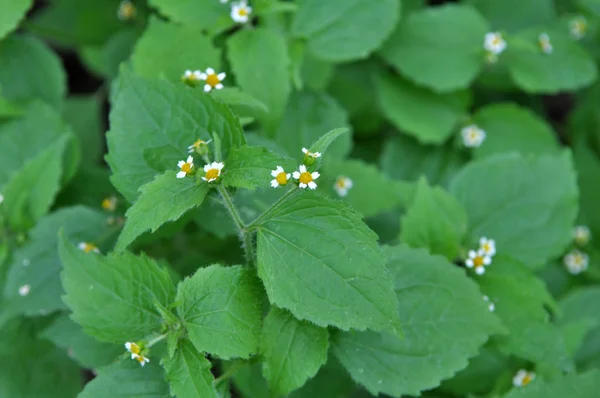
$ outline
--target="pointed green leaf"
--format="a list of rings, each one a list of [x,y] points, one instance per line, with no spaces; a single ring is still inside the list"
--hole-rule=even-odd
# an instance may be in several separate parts
[[[451,195],[439,187],[431,188],[425,179],[421,179],[418,183],[414,197],[401,221],[401,229],[400,240],[411,247],[428,249],[433,254],[440,254],[452,261],[458,255],[463,237],[467,229],[467,214],[459,202]]]
[[[404,337],[400,338],[387,333],[361,332],[340,332],[332,335],[332,345],[334,353],[356,381],[362,384],[374,395],[383,393],[396,397],[407,395],[418,395],[421,391],[434,388],[442,381],[467,366],[469,358],[474,357],[491,334],[501,331],[499,321],[489,311],[476,284],[466,277],[465,273],[441,257],[429,255],[425,250],[402,247],[388,248],[389,261],[388,266],[392,273],[399,305],[398,312],[403,325]]]
[[[188,336],[198,351],[211,353],[226,359],[234,357],[240,357],[247,358],[258,351],[262,306],[263,302],[260,284],[252,269],[240,266],[224,267],[215,265],[205,268],[201,268],[192,276],[187,278],[179,285],[177,294],[178,312],[188,332]]]
[[[400,331],[396,310],[397,304],[389,274],[385,266],[381,251],[377,244],[377,236],[361,221],[361,216],[344,203],[331,201],[310,192],[302,192],[288,198],[257,228],[258,251],[257,255],[258,273],[264,284],[271,303],[291,311],[296,318],[313,322],[322,327],[331,325],[347,330],[351,328],[361,330],[367,329]]]
[[[154,232],[163,224],[177,220],[187,211],[201,205],[210,188],[209,184],[195,178],[189,178],[177,179],[175,171],[167,171],[140,188],[141,194],[135,203],[126,211],[126,222],[115,248],[116,251],[122,251],[138,237],[148,230]]]
[[[196,351],[193,345],[187,340],[180,341],[180,343],[173,357],[163,359],[163,363],[171,389],[172,396],[191,398],[218,398],[219,396],[213,384],[214,378],[211,372],[211,363],[203,355]]]
[[[16,29],[21,20],[24,18],[27,11],[33,4],[33,0],[0,0],[0,9],[3,11],[0,15],[0,40],[4,38],[7,34]]]
[[[176,170],[178,161],[187,158],[189,146],[199,139],[207,141],[215,134],[220,138],[221,148],[220,159],[226,158],[230,149],[244,144],[243,132],[237,119],[226,105],[216,102],[208,95],[200,90],[191,90],[182,84],[174,85],[166,81],[150,80],[137,77],[124,70],[114,92],[110,117],[110,130],[107,134],[109,152],[106,158],[113,172],[111,179],[116,188],[132,203],[138,195],[139,187],[151,181],[159,173],[169,170]],[[156,154],[156,159],[150,164],[146,161],[149,152]]]
[[[319,152],[322,154],[324,154],[328,148],[336,139],[344,134],[349,133],[349,128],[338,128],[328,132],[322,136],[315,142],[310,146],[310,152]]]
[[[315,376],[320,367],[327,361],[328,341],[328,331],[305,321],[299,321],[286,311],[273,307],[264,321],[261,336],[260,354],[264,358],[263,367],[263,374],[269,383],[270,389],[276,396],[285,395],[302,386],[309,379]]]
[[[105,256],[92,252],[87,253],[68,242],[63,233],[59,243],[60,256],[64,269],[61,275],[66,294],[63,299],[73,312],[72,318],[83,327],[86,333],[102,341],[123,344],[128,341],[136,341],[161,328],[162,320],[154,305],[155,299],[165,306],[171,304],[175,295],[174,285],[167,271],[159,267],[157,263],[144,255],[138,256],[125,252]]]
[[[474,241],[480,237],[485,236],[495,240],[498,253],[509,256],[522,262],[532,269],[539,269],[551,258],[561,255],[572,238],[572,226],[577,213],[577,184],[570,153],[566,152],[556,155],[545,155],[534,158],[527,158],[513,153],[498,155],[470,163],[453,180],[450,190],[466,210],[469,220],[469,231]]]

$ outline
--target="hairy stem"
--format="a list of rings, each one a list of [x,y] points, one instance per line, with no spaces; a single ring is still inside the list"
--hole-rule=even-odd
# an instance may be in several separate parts
[[[259,216],[249,224],[245,227],[249,231],[251,231],[257,227],[275,211],[279,208],[284,201],[295,194],[299,190],[294,186],[289,190]]]
[[[236,208],[231,197],[224,186],[219,185],[217,188],[223,200],[224,205],[228,210],[237,228],[239,237],[242,242],[246,258],[250,265],[254,265],[255,261],[254,245],[252,237],[252,232],[249,231]]]

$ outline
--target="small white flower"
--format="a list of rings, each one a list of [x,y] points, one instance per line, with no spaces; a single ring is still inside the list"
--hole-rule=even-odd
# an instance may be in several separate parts
[[[481,249],[477,251],[471,249],[468,253],[468,257],[465,261],[465,265],[469,268],[474,268],[476,274],[481,275],[485,273],[485,266],[491,265],[491,257],[487,255]]]
[[[495,310],[495,305],[494,303],[490,301],[489,297],[485,295],[482,296],[482,297],[484,301],[488,303],[488,309],[490,312],[494,312]]]
[[[319,152],[311,152],[306,148],[302,148],[302,152],[308,157],[314,158],[315,159],[321,157],[322,154]]]
[[[214,181],[219,177],[224,166],[224,163],[220,162],[213,162],[204,166],[205,176],[201,178],[205,181],[210,182]]]
[[[139,355],[141,351],[141,349],[139,345],[134,342],[126,342],[125,345],[126,350],[132,354],[130,358],[135,359],[134,355]]]
[[[193,157],[189,155],[186,161],[180,160],[177,165],[180,169],[180,170],[176,175],[176,177],[180,179],[192,174],[193,174]]]
[[[586,35],[588,25],[586,20],[583,16],[579,16],[569,21],[569,30],[572,37],[579,40],[585,37]]]
[[[4,197],[1,193],[0,195],[0,206],[2,204],[4,200]]]
[[[491,239],[489,239],[485,237],[481,237],[479,241],[480,248],[484,253],[486,255],[491,257],[495,255],[496,253],[495,241]]]
[[[204,147],[212,141],[212,139],[206,141],[199,139],[192,144],[193,145],[188,146],[188,153],[191,153],[196,152],[202,147]]]
[[[308,172],[305,165],[300,165],[298,171],[293,171],[293,178],[299,181],[299,188],[305,188],[307,187],[313,190],[317,188],[317,184],[313,181],[319,178],[320,174],[317,172],[311,172],[313,173]]]
[[[101,205],[103,209],[109,212],[114,212],[116,208],[117,204],[117,198],[113,196],[106,198],[103,200]]]
[[[337,193],[340,197],[345,197],[353,186],[353,181],[349,178],[345,176],[339,176],[336,181],[334,185],[334,188]]]
[[[24,286],[19,287],[18,292],[20,296],[27,296],[30,292],[30,285],[28,284],[22,285]]]
[[[475,125],[468,125],[461,130],[462,140],[463,138],[463,143],[466,147],[470,147],[472,148],[481,146],[486,137],[486,132]]]
[[[252,13],[252,8],[244,1],[240,1],[232,4],[231,9],[231,17],[235,22],[240,23],[245,23],[249,21],[250,14]]]
[[[498,55],[505,50],[507,45],[500,32],[490,32],[485,35],[484,42],[484,48],[489,52]]]
[[[135,18],[136,14],[136,8],[132,2],[128,0],[122,0],[117,11],[117,15],[120,20],[125,21],[131,20]]]
[[[182,74],[181,80],[188,84],[192,86],[194,86],[198,84],[198,82],[202,80],[202,72],[198,70],[193,71],[191,70],[186,70],[183,75]]]
[[[78,244],[78,248],[86,253],[94,252],[95,253],[100,253],[100,252],[97,246],[91,243],[85,242],[81,242]]]
[[[142,367],[147,363],[150,362],[149,358],[145,357],[144,355],[138,354],[132,354],[132,359],[134,359],[138,361]]]
[[[585,245],[590,241],[591,235],[590,229],[587,226],[583,225],[579,225],[581,226],[576,226],[573,231],[573,237],[576,244],[580,246],[584,246]]]
[[[513,385],[516,387],[522,387],[527,385],[532,381],[534,380],[536,376],[534,372],[529,372],[523,369],[522,369],[517,372],[513,378]]]
[[[281,166],[277,166],[276,169],[271,171],[271,176],[275,177],[271,181],[271,185],[274,189],[275,188],[281,185],[286,185],[291,177],[291,173],[286,173],[284,170]]]
[[[541,51],[546,54],[551,54],[553,51],[553,47],[551,43],[550,44],[550,39],[549,35],[545,33],[541,33],[538,38],[538,44],[540,48]]]
[[[579,274],[587,269],[589,264],[589,256],[585,253],[578,250],[573,250],[563,257],[563,262],[569,273],[575,275]]]
[[[221,90],[224,86],[221,82],[225,79],[226,75],[225,73],[217,73],[211,68],[207,68],[205,73],[201,73],[200,79],[205,81],[204,90],[205,92],[209,92],[213,89]]]

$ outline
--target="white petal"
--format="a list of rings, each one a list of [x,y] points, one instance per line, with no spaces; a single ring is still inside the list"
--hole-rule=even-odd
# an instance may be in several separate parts
[[[226,77],[226,73],[222,72],[223,73],[219,73],[217,76],[220,81],[224,80]]]
[[[349,189],[353,187],[353,181],[351,179],[347,178],[346,177],[345,184],[346,188]]]
[[[286,174],[286,179],[290,180],[289,179],[291,178],[291,174],[289,173]]]
[[[480,245],[484,245],[487,241],[487,238],[485,237],[481,237],[479,240]]]
[[[187,161],[187,163],[192,164],[193,164],[193,158],[190,154],[190,156],[188,156]]]
[[[301,183],[299,185],[300,188],[306,188],[307,186],[307,184]]]
[[[215,73],[214,69],[210,68],[207,68],[206,71],[206,75],[210,75],[215,74]]]
[[[292,174],[294,179],[299,179],[300,177],[300,172],[296,171],[295,170]]]
[[[270,181],[272,182],[270,183],[273,188],[275,188],[279,186],[279,184],[277,180],[278,179],[274,179]]]
[[[476,274],[481,275],[485,273],[485,268],[480,266],[481,267],[476,267],[475,272]]]
[[[274,170],[271,171],[271,176],[274,177],[278,177],[276,176],[280,173],[278,169]]]
[[[312,190],[313,190],[317,188],[317,184],[313,181],[311,181],[308,183],[308,187]]]
[[[207,75],[204,73],[200,72],[199,77],[200,80],[205,80],[207,79]]]
[[[472,259],[476,257],[476,252],[473,250],[469,250],[468,255],[468,257]]]
[[[302,148],[302,152],[305,154],[309,153],[308,152],[308,149],[306,148]]]
[[[215,89],[219,90],[224,88],[224,85],[220,83],[218,83],[215,87]]]
[[[204,177],[202,177],[202,180],[207,181],[209,181]]]
[[[321,153],[319,152],[315,152],[314,154],[313,152],[313,157],[316,158],[317,158],[321,157]]]
[[[320,173],[315,171],[316,172],[311,173],[311,175],[313,179],[314,180],[318,179],[320,177]]]
[[[249,15],[252,11],[252,7],[248,6],[246,6],[246,9]]]
[[[178,162],[177,165],[180,169],[185,163],[186,162],[182,160]]]
[[[219,171],[223,169],[224,165],[224,163],[222,162],[214,162],[213,165],[214,168],[219,170]]]
[[[212,86],[210,84],[206,84],[204,87],[204,92],[210,92],[212,90]]]
[[[217,178],[212,178],[208,180],[209,183],[215,181],[216,179]]]
[[[181,171],[177,173],[176,177],[180,179],[185,178],[187,174],[185,173],[187,172]]]
[[[465,260],[465,264],[468,268],[472,268],[474,265],[473,260],[469,258],[470,259]]]
[[[307,171],[307,169],[305,165],[300,165],[299,168],[300,173],[303,173]]]

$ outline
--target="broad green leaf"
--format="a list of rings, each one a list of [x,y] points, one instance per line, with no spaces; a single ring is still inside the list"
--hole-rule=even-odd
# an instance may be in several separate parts
[[[494,1],[484,0],[466,0],[465,3],[472,5],[489,21],[491,30],[499,30],[513,33],[532,26],[551,24],[556,18],[556,12],[553,0],[531,0],[527,1],[513,0]]]
[[[539,49],[538,38],[540,33],[539,29],[532,29],[527,31],[520,33],[512,39],[506,52],[505,62],[508,67],[511,77],[518,86],[527,93],[536,93],[552,94],[564,91],[573,91],[588,86],[597,79],[597,68],[591,56],[567,34],[560,31],[551,30],[547,31],[553,50],[551,54],[544,53]]]
[[[576,289],[571,291],[559,302],[562,316],[560,320],[562,326],[577,322],[588,321],[596,321],[596,327],[584,338],[581,346],[577,351],[574,358],[579,365],[589,368],[588,363],[593,363],[600,355],[600,314],[589,304],[596,302],[600,299],[600,288],[591,286]]]
[[[85,385],[85,389],[76,397],[81,398],[170,398],[169,387],[165,379],[164,372],[158,363],[158,359],[150,358],[150,363],[147,363],[142,369],[136,361],[126,358],[122,362],[118,362],[99,369],[96,377]]]
[[[440,185],[446,187],[454,176],[462,167],[466,163],[467,159],[464,154],[449,144],[441,146],[422,145],[412,138],[405,135],[398,135],[391,138],[384,143],[380,162],[382,171],[393,179],[405,181],[417,181],[423,174],[431,184]]]
[[[463,271],[454,266],[442,257],[429,255],[425,250],[401,247],[387,249],[389,260],[388,267],[392,274],[399,305],[397,310],[403,326],[403,338],[384,333],[364,332],[340,332],[332,335],[333,352],[350,373],[353,379],[366,387],[372,395],[383,393],[396,397],[407,395],[418,395],[421,391],[438,386],[440,382],[467,366],[469,358],[475,356],[490,334],[501,331],[500,325],[496,317],[490,313],[475,283],[468,279]]]
[[[12,261],[7,274],[7,281],[4,287],[4,298],[11,302],[11,310],[29,316],[35,316],[67,308],[61,297],[64,292],[59,276],[62,266],[58,251],[58,231],[62,228],[66,236],[74,242],[90,242],[99,246],[102,251],[106,248],[106,239],[111,237],[111,228],[107,223],[107,218],[103,213],[81,206],[74,206],[60,209],[40,219],[34,228],[29,231],[29,240],[13,253]],[[25,285],[29,285],[29,293],[23,297],[19,293],[19,289]]]
[[[33,37],[12,35],[0,42],[0,84],[3,96],[7,99],[13,101],[24,101],[38,99],[58,108],[61,104],[66,91],[66,77],[60,60],[44,43]]]
[[[164,358],[163,363],[171,389],[172,396],[191,398],[218,398],[219,396],[213,385],[214,377],[210,371],[212,364],[202,354],[197,352],[193,345],[187,339],[180,342],[172,358]]]
[[[289,70],[290,62],[284,37],[280,35],[275,31],[263,27],[254,29],[242,29],[227,39],[227,55],[237,83],[243,90],[266,105],[270,112],[259,119],[271,136],[282,117],[291,89],[290,74]]]
[[[208,183],[196,178],[189,178],[177,179],[175,171],[167,171],[140,188],[141,194],[134,204],[126,211],[126,222],[115,248],[116,251],[122,251],[138,237],[148,230],[154,232],[163,224],[177,220],[187,211],[201,205],[210,188]]]
[[[26,162],[20,170],[13,174],[3,187],[1,187],[5,201],[3,205],[8,215],[8,221],[15,230],[25,230],[34,225],[37,220],[49,210],[60,187],[61,178],[63,173],[62,164],[64,154],[67,143],[67,137],[63,136],[48,146],[48,148]]]
[[[400,71],[403,75],[416,83],[440,92],[445,92],[468,88],[481,71],[484,61],[483,41],[488,29],[488,23],[474,8],[464,5],[449,4],[438,7],[425,9],[411,13],[386,42],[379,52],[384,59]]]
[[[504,351],[536,363],[548,365],[567,371],[572,369],[572,363],[560,332],[555,325],[549,323],[549,315],[544,307],[549,307],[556,311],[556,304],[541,280],[532,275],[526,267],[498,253],[493,259],[484,276],[479,278],[481,290],[495,305],[495,311],[510,333],[495,338],[497,345]]]
[[[291,172],[296,165],[291,159],[285,158],[273,152],[266,148],[257,146],[245,146],[231,151],[229,156],[225,162],[222,177],[222,183],[227,186],[250,189],[253,190],[260,187],[269,187],[269,182],[273,179],[271,171],[275,170],[277,166],[282,166],[286,172]]]
[[[323,93],[306,92],[297,92],[292,95],[286,109],[283,120],[276,133],[275,138],[276,143],[286,150],[288,155],[295,157],[303,156],[301,150],[316,142],[327,132],[344,127],[350,127],[346,112],[334,99]],[[332,144],[327,156],[339,158],[345,157],[350,152],[352,145],[352,138],[350,134],[344,134]]]
[[[0,9],[3,11],[0,15],[0,40],[4,38],[9,33],[17,28],[21,20],[24,18],[27,11],[33,4],[33,0],[0,0]]]
[[[429,249],[432,254],[440,254],[452,261],[458,256],[463,236],[467,229],[467,216],[465,210],[454,197],[439,187],[431,188],[425,179],[420,179],[414,197],[401,221],[401,228],[400,241],[412,247]]]
[[[85,334],[80,326],[73,322],[66,313],[64,313],[54,320],[52,324],[39,335],[42,338],[50,341],[59,347],[67,351],[70,357],[74,360],[81,366],[85,368],[94,369],[109,364],[114,361],[117,357],[123,353],[123,344],[119,345],[104,343],[98,341],[92,337]]]
[[[185,25],[189,25],[199,29],[207,30],[211,35],[217,33],[230,27],[234,24],[230,16],[231,4],[225,4],[219,1],[205,0],[149,0],[149,5],[155,7],[161,14],[178,23]]]
[[[600,386],[600,370],[595,370],[580,374],[573,373],[565,375],[548,382],[541,380],[536,380],[525,388],[516,388],[504,396],[507,398],[541,398],[554,397],[593,398],[597,397],[598,389]]]
[[[225,87],[220,90],[213,90],[211,93],[212,98],[228,105],[238,116],[255,117],[260,118],[270,111],[265,104],[261,101],[235,87]]]
[[[128,341],[136,341],[161,328],[162,320],[154,304],[156,300],[165,307],[171,304],[175,294],[173,283],[167,271],[163,269],[153,260],[144,255],[138,256],[125,252],[105,256],[91,252],[87,253],[71,244],[63,232],[59,244],[59,254],[64,267],[61,276],[66,295],[62,298],[73,312],[72,319],[82,326],[86,333],[102,341],[123,344]]]
[[[359,160],[324,161],[320,178],[317,181],[320,192],[326,192],[330,197],[347,201],[351,206],[365,217],[370,217],[393,208],[402,202],[402,194],[399,182],[390,180],[374,166]],[[347,192],[345,196],[341,196],[336,188],[336,184],[341,177],[349,178],[352,182],[352,186]]]
[[[344,203],[332,201],[309,192],[302,192],[288,198],[257,228],[257,255],[258,273],[264,284],[271,303],[289,310],[297,319],[310,321],[321,327],[332,325],[345,330],[352,329],[388,330],[397,334],[400,329],[396,313],[397,304],[389,274],[385,267],[382,253],[376,242],[377,236],[361,221],[361,216]]]
[[[299,321],[286,311],[273,307],[264,320],[261,334],[260,353],[264,359],[263,366],[263,374],[269,383],[270,389],[276,396],[285,395],[305,384],[307,380],[315,376],[320,367],[327,361],[328,341],[328,331],[305,321]]]
[[[226,359],[234,357],[240,357],[247,358],[258,351],[262,306],[263,302],[260,284],[252,269],[240,266],[224,267],[217,265],[213,265],[209,267],[200,269],[192,276],[180,283],[177,294],[178,312],[188,332],[189,338],[198,351],[211,353]]]
[[[469,220],[469,231],[474,242],[482,235],[495,240],[498,253],[511,257],[527,265],[530,269],[537,270],[544,266],[548,260],[561,255],[566,247],[571,241],[572,228],[577,212],[577,184],[570,153],[566,152],[556,155],[546,155],[530,158],[515,154],[501,154],[468,164],[453,180],[450,191],[466,209]]]
[[[163,77],[172,82],[182,84],[181,79],[186,70],[199,70],[203,72],[209,67],[215,69],[219,74],[221,65],[221,54],[213,45],[210,39],[204,35],[200,29],[166,22],[153,16],[150,20],[144,33],[137,42],[131,58],[134,72],[141,76],[151,78]],[[197,89],[202,90],[201,86]]]
[[[288,398],[313,398],[321,396],[326,397],[343,397],[352,396],[352,392],[356,390],[356,386],[348,373],[334,356],[330,355],[327,363],[320,368],[316,376],[311,379],[300,389],[292,392]]]
[[[303,0],[299,2],[299,7],[292,25],[292,32],[293,36],[306,39],[308,50],[317,57],[325,60],[338,62],[364,58],[380,46],[383,41],[389,36],[398,20],[400,4],[398,0],[380,0],[376,2],[369,0],[351,0],[339,2],[333,1],[309,0]],[[360,26],[369,26],[369,29],[356,29]]]
[[[216,102],[200,90],[192,90],[182,85],[173,85],[165,81],[145,80],[125,71],[118,83],[110,116],[110,130],[107,134],[109,152],[106,158],[113,172],[111,179],[115,187],[132,203],[138,195],[138,188],[151,181],[155,175],[168,170],[176,170],[178,161],[187,158],[189,146],[199,139],[207,141],[212,138],[213,133],[219,137],[221,145],[220,159],[225,159],[230,149],[244,144],[243,133],[237,119],[226,105]]]
[[[457,93],[439,94],[422,87],[417,86],[399,76],[393,76],[388,73],[380,73],[375,79],[377,95],[385,117],[400,130],[406,132],[424,144],[440,144],[449,137],[460,120],[465,110],[464,104]]]
[[[510,103],[496,103],[480,109],[473,117],[473,122],[486,133],[485,141],[480,147],[475,149],[474,153],[476,157],[482,157],[492,154],[503,152],[517,151],[524,154],[539,154],[549,152],[556,153],[559,147],[554,132],[549,124],[529,110]]]
[[[72,360],[67,357],[66,353],[49,342],[35,338],[39,327],[35,322],[14,317],[12,321],[0,328],[0,378],[0,396],[8,398],[42,398],[75,397],[82,387],[81,370]]]
[[[65,101],[63,109],[63,118],[73,129],[78,141],[82,164],[88,165],[97,165],[101,158],[104,148],[103,137],[104,131],[101,118],[102,110],[102,104],[100,98],[94,95],[85,96],[79,95],[70,95]]]

